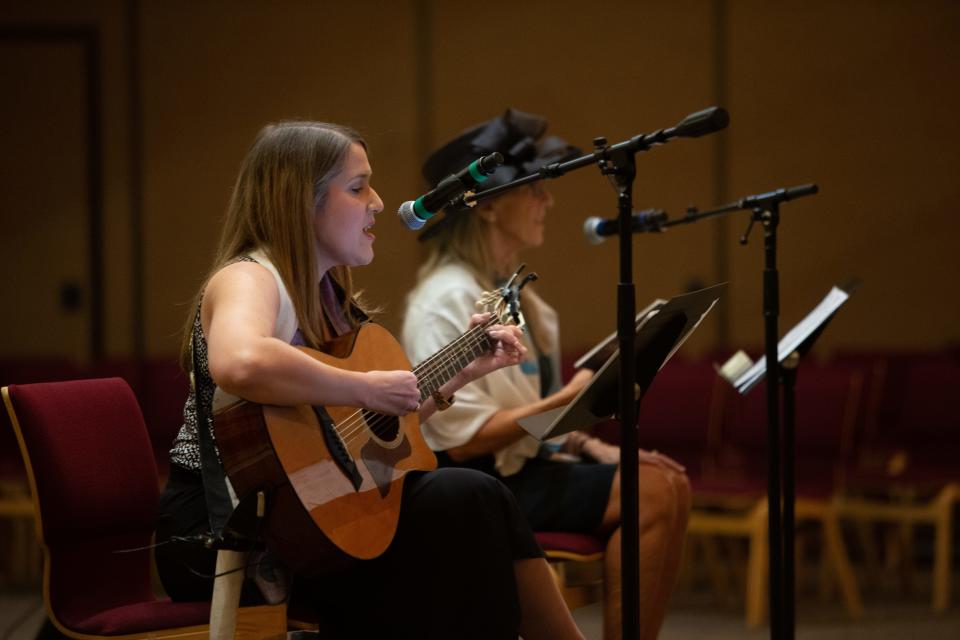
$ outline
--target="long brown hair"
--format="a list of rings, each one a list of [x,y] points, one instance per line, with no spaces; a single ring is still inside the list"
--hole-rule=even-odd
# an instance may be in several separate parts
[[[319,283],[315,251],[314,212],[323,209],[330,181],[337,175],[352,144],[367,145],[355,130],[340,125],[317,122],[282,122],[262,128],[243,161],[229,201],[215,259],[194,299],[184,326],[180,357],[181,366],[186,370],[191,369],[190,346],[195,317],[207,282],[219,270],[239,257],[258,249],[262,250],[276,267],[293,303],[300,329],[308,346],[317,347],[331,337],[319,296]],[[355,325],[353,309],[358,306],[349,267],[337,266],[327,273],[345,292],[344,309],[348,322]]]

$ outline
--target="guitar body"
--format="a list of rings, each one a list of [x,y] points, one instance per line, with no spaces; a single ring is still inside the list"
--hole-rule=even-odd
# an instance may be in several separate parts
[[[422,438],[416,412],[397,418],[349,407],[331,406],[320,409],[309,406],[283,407],[240,402],[215,413],[214,428],[225,470],[239,498],[265,488],[268,492],[267,539],[291,569],[310,572],[327,570],[353,558],[368,559],[381,555],[391,543],[397,528],[404,476],[410,471],[436,469],[436,458]],[[387,370],[410,370],[410,364],[400,344],[383,327],[369,323],[329,345],[328,353],[302,348],[309,355],[335,368],[354,371]]]

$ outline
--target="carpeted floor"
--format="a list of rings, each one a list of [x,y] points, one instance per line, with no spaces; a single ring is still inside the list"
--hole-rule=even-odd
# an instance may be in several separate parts
[[[960,637],[960,601],[945,615],[936,615],[931,612],[927,601],[918,596],[907,599],[891,597],[866,601],[864,618],[857,623],[848,619],[839,604],[802,600],[797,607],[798,625],[796,636],[799,640],[880,640],[934,638],[952,639]],[[710,594],[682,593],[676,595],[659,640],[732,640],[769,638],[769,629],[763,628],[750,630],[745,626],[741,613],[732,607],[720,607],[712,603]],[[38,593],[36,592],[0,592],[0,640],[33,640],[44,627],[45,615]],[[602,606],[595,604],[574,611],[575,618],[588,640],[602,640]]]

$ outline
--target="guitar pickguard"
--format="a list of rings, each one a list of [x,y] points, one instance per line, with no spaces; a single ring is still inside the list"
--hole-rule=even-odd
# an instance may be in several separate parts
[[[391,448],[385,448],[372,439],[367,441],[361,449],[361,458],[369,471],[382,498],[386,496],[391,485],[396,467],[399,461],[410,456],[411,450],[409,441],[404,435],[398,446]]]

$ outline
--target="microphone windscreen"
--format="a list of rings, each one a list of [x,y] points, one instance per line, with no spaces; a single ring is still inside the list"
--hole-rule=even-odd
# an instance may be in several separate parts
[[[786,189],[786,200],[812,195],[818,193],[818,186],[812,183],[793,187]]]
[[[583,230],[585,236],[589,243],[595,245],[602,243],[606,239],[599,232],[599,227],[603,220],[602,218],[593,216],[588,218],[584,221]]]
[[[675,128],[675,135],[681,137],[697,137],[718,131],[727,127],[729,123],[729,116],[726,110],[721,107],[714,106],[689,115],[682,120]]]
[[[495,171],[498,166],[504,164],[504,157],[499,152],[495,152],[479,159],[478,164],[478,168],[483,175],[487,175]]]
[[[426,220],[417,216],[414,210],[414,201],[406,201],[398,209],[397,214],[405,226],[412,230],[418,230],[423,227],[426,222]]]

